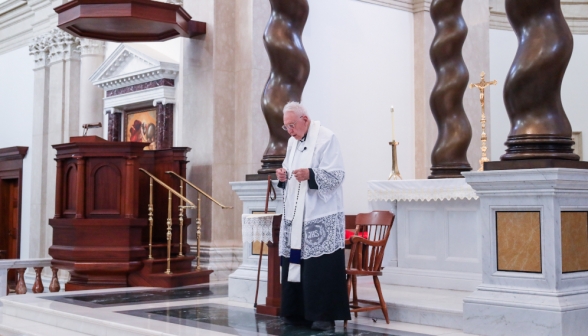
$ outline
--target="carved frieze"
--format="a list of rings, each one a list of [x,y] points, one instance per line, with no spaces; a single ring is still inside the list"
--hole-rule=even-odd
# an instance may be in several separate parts
[[[157,87],[164,86],[173,87],[175,86],[175,82],[173,79],[164,78],[156,80],[124,87],[106,91],[106,97],[111,97],[124,94],[135,92]]]

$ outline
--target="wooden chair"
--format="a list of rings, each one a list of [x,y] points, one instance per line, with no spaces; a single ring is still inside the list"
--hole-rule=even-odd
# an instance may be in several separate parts
[[[351,246],[350,256],[346,271],[347,277],[348,297],[353,289],[353,296],[350,302],[351,311],[357,318],[358,312],[362,312],[381,309],[388,325],[389,321],[387,307],[382,294],[380,283],[378,278],[381,274],[382,264],[385,249],[393,223],[395,215],[387,211],[374,211],[370,213],[362,213],[357,215],[356,222],[356,232],[362,233],[367,232],[367,238],[362,237],[364,234],[354,236],[349,239]],[[358,299],[357,294],[357,276],[372,276],[374,284],[379,298],[379,302]],[[367,306],[360,306],[358,303],[367,304]]]

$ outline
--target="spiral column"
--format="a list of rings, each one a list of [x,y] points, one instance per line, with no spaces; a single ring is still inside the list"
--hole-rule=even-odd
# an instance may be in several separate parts
[[[261,99],[261,107],[269,129],[270,136],[269,143],[262,159],[262,167],[257,173],[262,174],[274,173],[276,169],[280,168],[285,157],[289,134],[282,129],[283,121],[283,108],[289,101],[296,101],[300,102],[303,90],[308,78],[310,70],[310,64],[302,42],[302,33],[309,14],[309,6],[307,0],[270,0],[272,12],[264,34],[264,42],[271,64],[271,71]]]
[[[463,99],[469,79],[469,73],[462,55],[462,48],[468,32],[466,24],[461,12],[462,0],[433,0],[430,7],[430,12],[436,31],[430,50],[430,56],[437,76],[437,80],[431,93],[430,106],[438,128],[438,137],[431,156],[432,165],[430,179],[439,178],[462,178],[461,172],[472,170],[467,158],[467,151],[472,135],[472,128],[463,108]]]
[[[511,125],[511,129],[506,143],[507,149],[501,160],[554,159],[579,160],[579,156],[573,153],[572,128],[563,108],[561,98],[561,84],[573,50],[573,37],[562,13],[560,0],[506,0],[507,16],[518,38],[519,43],[517,52],[505,82],[504,91],[504,100]]]

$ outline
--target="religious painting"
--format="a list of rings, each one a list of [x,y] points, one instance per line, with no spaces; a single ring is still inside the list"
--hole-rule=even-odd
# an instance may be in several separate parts
[[[156,128],[157,123],[156,114],[156,109],[150,109],[148,110],[144,110],[133,112],[129,112],[125,113],[125,141],[132,142],[147,142],[151,143],[143,149],[147,150],[155,150],[156,146],[155,142],[157,129]]]
[[[573,153],[576,154],[580,156],[580,161],[584,160],[583,159],[582,150],[582,132],[578,131],[579,132],[573,132],[572,135],[572,139],[575,143],[573,147]]]

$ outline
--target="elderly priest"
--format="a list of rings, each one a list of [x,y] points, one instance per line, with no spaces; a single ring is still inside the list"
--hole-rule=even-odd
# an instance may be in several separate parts
[[[324,127],[317,121],[311,121],[304,107],[297,102],[290,102],[284,108],[284,128],[291,136],[288,142],[287,153],[282,167],[276,171],[280,187],[284,188],[284,219],[281,225],[279,249],[282,267],[282,292],[281,315],[287,324],[307,324],[316,330],[333,330],[335,320],[350,320],[349,302],[346,285],[344,245],[344,215],[342,185],[345,173],[338,141],[333,132]]]

